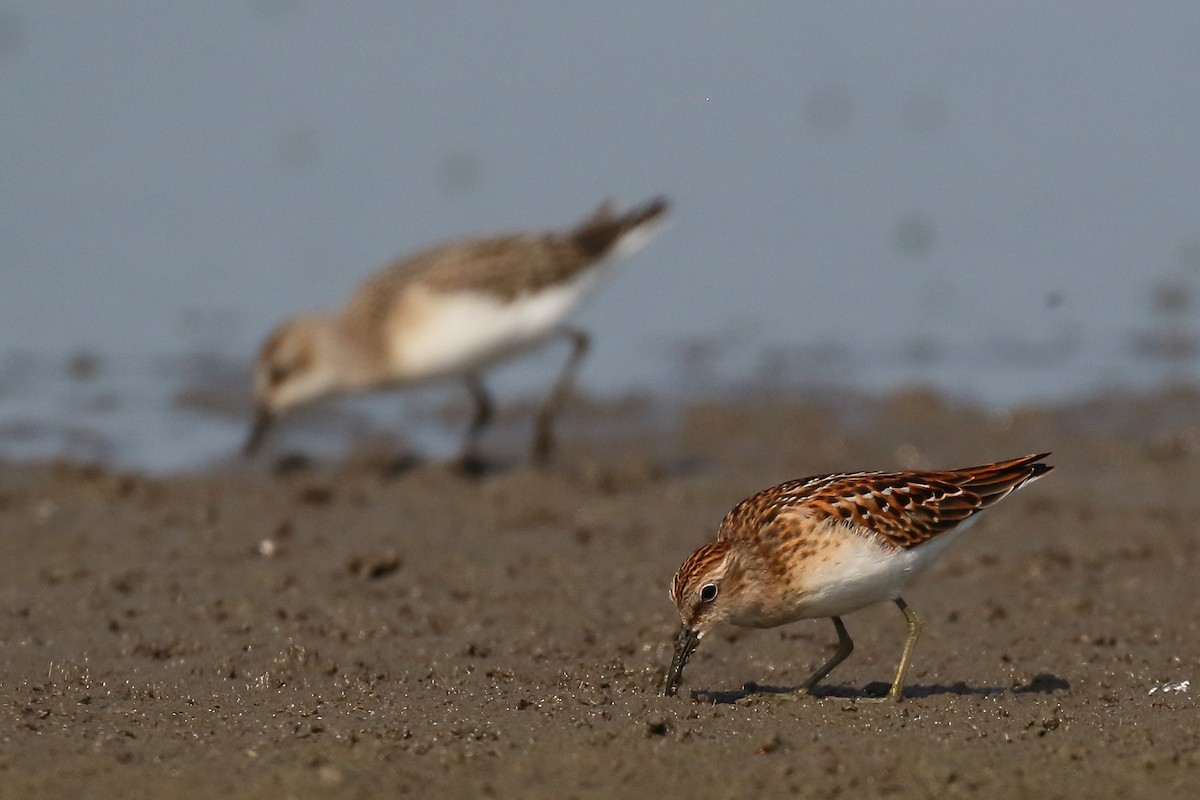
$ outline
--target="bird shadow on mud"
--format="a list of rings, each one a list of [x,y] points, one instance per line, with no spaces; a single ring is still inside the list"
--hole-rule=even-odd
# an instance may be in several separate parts
[[[397,478],[426,465],[427,461],[418,455],[409,453],[381,456],[370,454],[366,456],[354,453],[339,462],[324,463],[313,457],[297,451],[287,451],[275,457],[269,465],[270,472],[277,477],[286,477],[314,472],[323,469],[344,468],[357,469],[376,473],[383,478]],[[482,473],[484,469],[471,465],[470,469],[462,470],[469,477],[474,477]]]
[[[1047,673],[1039,673],[1026,683],[1013,687],[991,686],[971,686],[962,681],[951,684],[910,684],[905,687],[904,694],[905,699],[917,699],[949,695],[983,697],[1011,694],[1054,694],[1070,691],[1070,683],[1066,679]],[[747,705],[761,700],[768,701],[773,697],[789,697],[796,691],[796,687],[768,686],[748,683],[738,690],[715,691],[697,690],[692,692],[692,699],[716,705]],[[858,700],[882,698],[887,692],[891,685],[883,682],[872,682],[861,688],[842,685],[819,685],[807,695],[814,700],[831,699]]]
[[[299,452],[287,452],[275,458],[270,468],[275,477],[284,477],[318,471],[341,469],[373,474],[382,479],[391,480],[403,478],[422,469],[435,469],[463,480],[476,481],[516,470],[521,466],[516,460],[486,459],[478,457],[472,457],[438,461],[426,457],[419,453],[406,451],[394,453],[367,451],[352,451],[342,459],[324,462]]]

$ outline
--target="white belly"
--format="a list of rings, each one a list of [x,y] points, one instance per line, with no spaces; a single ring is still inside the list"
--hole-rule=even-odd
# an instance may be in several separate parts
[[[872,604],[897,598],[905,587],[930,566],[940,554],[968,525],[963,525],[914,548],[899,550],[885,549],[865,537],[847,536],[835,557],[824,563],[817,563],[805,582],[808,588],[796,610],[805,618],[840,616]]]
[[[464,291],[441,294],[417,289],[408,299],[403,316],[392,326],[392,359],[397,380],[417,381],[478,371],[538,345],[551,335],[597,281],[600,274],[594,269],[585,272],[570,283],[519,296],[510,302],[484,292]]]
[[[974,522],[972,517],[966,523],[915,548],[897,549],[882,546],[879,542],[832,524],[821,533],[825,541],[813,557],[806,559],[802,569],[795,570],[789,583],[787,599],[747,610],[741,615],[730,619],[734,624],[753,627],[772,627],[803,619],[841,616],[873,604],[897,598],[905,587],[929,567],[946,547]]]

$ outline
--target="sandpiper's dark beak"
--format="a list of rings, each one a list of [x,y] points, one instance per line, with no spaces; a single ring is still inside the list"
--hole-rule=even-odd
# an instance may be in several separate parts
[[[682,626],[676,640],[673,658],[664,685],[664,696],[674,696],[681,680],[684,667],[687,661],[697,648],[700,640],[700,632],[686,626]]]
[[[250,457],[254,455],[260,446],[273,421],[273,416],[270,410],[265,406],[260,405],[256,409],[255,418],[248,436],[243,446],[242,453],[244,457]]]

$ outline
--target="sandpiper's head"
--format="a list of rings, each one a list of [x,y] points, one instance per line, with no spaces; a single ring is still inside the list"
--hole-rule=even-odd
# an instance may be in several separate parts
[[[315,314],[288,319],[279,324],[266,340],[256,360],[253,376],[253,384],[256,418],[243,450],[248,456],[256,451],[276,414],[287,409],[335,392],[342,388],[342,372],[337,350],[337,332],[332,318]]]
[[[740,574],[736,568],[733,548],[729,540],[718,540],[704,545],[695,551],[681,566],[674,577],[670,591],[671,598],[676,605],[683,624],[703,634],[730,616],[734,592],[732,590]]]
[[[682,624],[675,646],[674,656],[666,678],[664,693],[669,696],[674,694],[681,679],[684,666],[704,635],[716,625],[728,619],[740,610],[743,598],[742,583],[743,571],[738,563],[736,550],[729,540],[718,540],[704,545],[694,552],[677,571],[670,590],[670,595],[677,608]]]

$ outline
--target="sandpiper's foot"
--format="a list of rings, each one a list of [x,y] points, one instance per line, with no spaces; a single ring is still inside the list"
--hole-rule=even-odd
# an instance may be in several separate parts
[[[897,685],[892,685],[885,695],[879,696],[866,696],[855,698],[855,703],[888,703],[886,702],[898,703],[904,699],[902,688]]]

